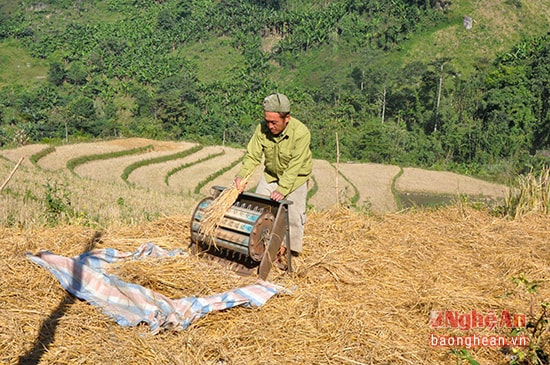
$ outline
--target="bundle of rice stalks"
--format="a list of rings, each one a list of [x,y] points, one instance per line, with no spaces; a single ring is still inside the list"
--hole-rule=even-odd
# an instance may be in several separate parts
[[[204,237],[206,242],[215,243],[215,232],[219,227],[223,218],[227,212],[236,201],[241,192],[235,185],[234,181],[231,185],[220,193],[205,210],[204,213],[199,231]],[[250,174],[242,179],[242,184],[246,185],[252,174]]]
[[[550,213],[550,167],[544,167],[538,176],[532,172],[530,172],[526,175],[520,175],[518,178],[518,192],[514,195],[511,191],[509,196],[507,196],[506,203],[510,215],[517,219],[518,218],[533,212],[539,212],[545,214]]]

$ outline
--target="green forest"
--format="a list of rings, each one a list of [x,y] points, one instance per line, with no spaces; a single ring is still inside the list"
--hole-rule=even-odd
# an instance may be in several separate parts
[[[287,94],[292,102],[292,114],[311,128],[313,157],[328,160],[371,162],[454,171],[500,181],[541,168],[550,163],[550,22],[547,8],[529,14],[535,2],[526,0],[487,1],[513,21],[509,27],[495,30],[475,18],[471,30],[464,25],[465,14],[480,12],[475,1],[407,0],[338,0],[330,1],[266,0],[55,0],[35,2],[1,0],[0,5],[0,146],[7,148],[37,142],[54,144],[99,139],[137,136],[157,139],[197,141],[204,144],[246,145],[256,124],[262,120],[261,99],[274,91]],[[448,34],[435,45],[433,39],[437,34]]]

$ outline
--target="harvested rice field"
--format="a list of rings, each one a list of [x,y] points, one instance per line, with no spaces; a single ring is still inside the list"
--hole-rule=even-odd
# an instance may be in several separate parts
[[[2,275],[0,279],[0,362],[7,364],[404,364],[461,364],[466,363],[447,346],[434,345],[434,339],[449,339],[464,336],[498,336],[510,340],[511,329],[504,324],[492,327],[481,324],[466,330],[434,323],[434,314],[452,311],[464,317],[476,313],[486,319],[491,313],[523,315],[529,320],[541,315],[541,304],[550,300],[549,216],[533,216],[520,220],[499,219],[479,210],[458,206],[431,211],[374,216],[338,209],[310,213],[306,229],[303,254],[295,261],[295,272],[291,274],[272,268],[268,280],[291,291],[275,295],[259,308],[240,307],[209,313],[183,330],[165,329],[154,335],[146,324],[123,328],[93,305],[69,295],[48,271],[28,260],[24,253],[47,249],[57,254],[71,257],[90,249],[113,248],[131,252],[144,242],[151,242],[166,249],[185,248],[189,238],[189,215],[178,215],[143,224],[99,230],[81,226],[65,226],[37,229],[2,229],[0,243]],[[126,262],[111,268],[110,274],[173,298],[196,296],[202,297],[255,283],[256,276],[238,276],[216,263],[193,256],[182,256]],[[507,364],[511,353],[499,347],[478,346],[463,353],[483,364]],[[524,283],[539,283],[537,292],[530,293]],[[541,345],[546,353],[550,351],[547,332]]]
[[[353,163],[341,163],[339,168],[343,175],[349,178],[359,191],[360,203],[376,213],[380,213],[393,212],[397,210],[397,206],[392,193],[392,185],[393,179],[400,173],[400,168],[396,166],[392,166],[368,163],[363,163],[359,164]]]
[[[169,180],[169,185],[177,191],[184,193],[189,193],[194,191],[198,183],[204,181],[217,172],[237,162],[243,155],[245,151],[227,147],[205,147],[209,155],[212,155],[212,158],[207,159],[202,163],[193,165],[179,171],[171,176]]]
[[[450,172],[438,171],[428,171],[416,168],[404,168],[403,173],[396,181],[396,189],[400,191],[447,194],[454,195],[458,194],[483,195],[488,197],[497,198],[504,196],[507,192],[506,187],[498,184],[480,181],[471,177],[465,176]]]
[[[183,143],[173,146],[169,149],[165,148],[160,148],[154,147],[153,151],[113,158],[106,160],[99,160],[87,162],[76,167],[75,172],[78,176],[109,182],[122,182],[122,176],[126,167],[136,163],[172,155],[192,148],[195,145],[187,143]],[[135,171],[131,176],[137,173]]]
[[[330,162],[323,160],[313,160],[313,180],[317,187],[317,191],[310,197],[309,204],[317,209],[322,210],[336,206],[339,204],[345,204],[350,202],[354,194],[353,186],[339,174],[337,169]]]
[[[189,253],[191,213],[212,185],[229,185],[239,166],[230,166],[241,158],[245,150],[216,147],[203,147],[185,157],[144,165],[131,172],[128,185],[119,178],[121,170],[142,158],[154,159],[198,146],[194,144],[132,139],[62,146],[38,160],[37,165],[30,163],[31,157],[49,146],[35,145],[0,151],[0,179],[6,186],[0,193],[0,363],[11,364],[423,364],[508,364],[518,356],[539,349],[539,356],[550,354],[548,326],[539,334],[524,325],[544,318],[543,304],[550,302],[550,216],[533,212],[514,219],[498,217],[486,208],[475,207],[462,200],[444,208],[399,210],[392,190],[418,192],[430,187],[434,193],[484,194],[504,198],[505,189],[479,180],[441,173],[373,164],[335,164],[316,160],[314,166],[315,187],[310,198],[302,254],[293,260],[294,273],[272,268],[266,280],[282,290],[259,306],[215,310],[192,321],[187,328],[162,328],[155,332],[144,320],[135,326],[121,326],[98,306],[69,294],[51,272],[28,259],[43,250],[68,258],[93,250],[114,249],[131,255],[148,242],[163,250],[180,250],[178,256],[120,261],[107,267],[106,276],[154,293],[154,298],[197,298],[201,299],[258,284],[258,275],[241,276],[216,262]],[[84,163],[76,167],[77,176],[69,172],[66,162],[76,157],[123,151],[153,145],[152,152]],[[358,209],[337,207],[337,200],[346,207],[356,197]],[[470,341],[500,340],[498,345],[480,345]],[[261,170],[252,176],[247,189],[253,190]],[[200,182],[206,182],[198,194],[194,192]],[[25,162],[14,170],[22,156]],[[530,341],[533,348],[521,347]]]
[[[9,160],[14,161],[18,161],[23,157],[22,164],[30,167],[31,163],[28,157],[33,155],[48,147],[48,145],[44,144],[30,144],[32,145],[27,145],[17,148],[1,151],[1,156]]]
[[[39,166],[47,170],[57,170],[66,168],[67,162],[72,159],[84,156],[114,152],[135,148],[144,147],[149,145],[154,141],[141,138],[133,138],[129,139],[113,140],[70,144],[56,147],[54,152],[48,154],[39,160]]]
[[[152,145],[152,150],[124,156],[90,161],[77,166],[74,171],[84,179],[127,185],[120,176],[126,168],[139,161],[152,160],[150,164],[144,164],[132,171],[127,181],[136,187],[154,190],[158,192],[185,195],[197,201],[210,194],[211,186],[229,186],[240,167],[238,161],[244,154],[244,149],[218,146],[203,146],[187,156],[167,158],[173,154],[201,146],[192,142],[181,142],[159,141],[141,138],[129,138],[107,141],[82,143],[59,146],[39,159],[37,164],[42,170],[59,171],[67,169],[67,162],[75,158],[127,151]],[[485,197],[498,201],[505,198],[507,191],[505,186],[489,183],[482,180],[447,172],[431,171],[418,169],[367,163],[341,163],[337,166],[327,161],[314,160],[313,180],[310,184],[311,193],[308,204],[311,208],[321,210],[333,207],[336,203],[354,206],[379,214],[401,210],[394,194],[420,193],[458,195],[463,194],[478,198]],[[23,157],[23,165],[31,167],[30,158],[41,151],[48,149],[47,145],[32,145],[10,150],[0,150],[0,156],[14,163]],[[251,178],[246,190],[253,190],[261,173],[260,168]],[[163,156],[167,157],[164,161],[157,160]]]
[[[146,188],[169,192],[174,189],[169,185],[169,177],[167,180],[167,175],[173,170],[181,166],[190,166],[204,161],[217,153],[216,149],[203,148],[184,157],[142,166],[132,172],[127,180],[137,186],[141,186]]]

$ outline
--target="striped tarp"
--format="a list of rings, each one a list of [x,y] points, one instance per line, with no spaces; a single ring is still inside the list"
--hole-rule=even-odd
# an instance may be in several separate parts
[[[93,250],[72,258],[56,255],[48,251],[42,251],[36,255],[28,253],[27,257],[33,262],[49,270],[66,290],[75,296],[101,308],[104,313],[115,320],[120,326],[134,326],[140,323],[148,323],[153,334],[163,329],[185,329],[194,321],[212,311],[228,309],[237,306],[261,306],[274,295],[280,293],[289,293],[286,289],[266,281],[259,280],[254,284],[207,297],[189,297],[177,299],[171,299],[162,294],[139,285],[123,281],[116,276],[106,273],[106,269],[110,264],[126,260],[133,260],[151,257],[163,257],[181,255],[184,260],[187,254],[180,250],[165,250],[151,243],[145,243],[134,252],[123,252],[110,248]]]

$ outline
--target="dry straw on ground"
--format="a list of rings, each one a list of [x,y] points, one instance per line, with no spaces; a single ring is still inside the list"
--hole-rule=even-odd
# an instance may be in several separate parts
[[[293,294],[276,296],[259,308],[238,308],[210,314],[194,323],[186,331],[166,331],[150,337],[147,327],[123,328],[104,316],[98,309],[67,294],[49,273],[25,259],[24,252],[45,249],[67,256],[79,255],[84,249],[110,247],[132,251],[144,242],[150,241],[166,248],[186,247],[189,242],[189,216],[177,216],[138,226],[114,228],[104,232],[76,226],[37,230],[2,229],[0,236],[0,362],[10,364],[280,364],[456,364],[458,359],[448,349],[430,348],[429,335],[433,332],[443,335],[455,333],[453,329],[432,329],[429,325],[430,310],[456,310],[462,313],[508,310],[513,313],[540,314],[540,303],[550,301],[550,216],[535,215],[515,220],[496,218],[485,212],[461,206],[444,209],[378,216],[369,216],[344,210],[309,213],[304,240],[304,253],[296,261],[297,267],[294,276],[272,269],[269,281],[294,289]],[[144,285],[173,298],[208,295],[255,282],[255,277],[239,277],[214,263],[192,257],[130,262],[112,268],[112,272],[127,280]],[[504,364],[508,358],[497,348],[481,347],[470,352],[481,364]],[[510,280],[521,275],[540,285],[533,295]],[[475,329],[476,334],[494,334],[508,331]]]
[[[86,220],[91,225],[97,224],[103,227],[111,225],[136,224],[158,217],[162,217],[180,214],[190,214],[196,204],[196,198],[188,195],[143,188],[138,186],[130,187],[123,183],[110,183],[103,181],[97,181],[76,177],[67,170],[53,172],[37,169],[33,166],[27,166],[23,163],[17,170],[0,196],[0,226],[35,227],[46,225],[48,208],[46,202],[48,195],[63,202],[70,200],[70,209],[77,213],[70,218],[71,222],[86,224]],[[0,180],[4,181],[14,167],[15,163],[7,162],[0,158]],[[47,185],[53,187],[48,190]]]

